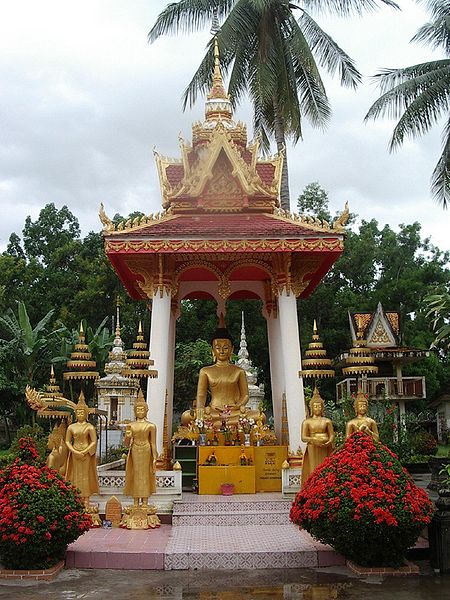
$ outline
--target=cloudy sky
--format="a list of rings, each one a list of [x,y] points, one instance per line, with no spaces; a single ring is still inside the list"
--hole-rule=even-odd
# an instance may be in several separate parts
[[[163,155],[178,156],[178,134],[190,140],[192,122],[202,118],[204,101],[182,114],[181,95],[203,54],[210,33],[206,31],[189,37],[164,37],[149,47],[146,36],[165,0],[16,0],[2,3],[0,25],[0,251],[5,248],[11,231],[20,234],[27,214],[35,220],[44,204],[67,205],[80,221],[83,233],[99,229],[98,208],[102,201],[109,216],[140,210],[148,214],[160,210],[161,197],[152,151],[155,146]],[[377,13],[345,20],[316,18],[323,28],[353,57],[366,80],[356,93],[338,86],[337,82],[326,79],[334,117],[325,133],[304,125],[304,140],[289,151],[292,204],[308,182],[317,181],[329,192],[332,213],[343,208],[346,199],[358,217],[393,226],[421,221],[423,234],[441,249],[450,249],[449,214],[434,203],[429,193],[429,179],[440,152],[440,127],[420,140],[407,142],[394,156],[387,149],[393,122],[383,120],[363,125],[363,118],[378,92],[368,78],[380,68],[408,66],[434,57],[428,48],[408,42],[428,16],[411,0],[398,0],[402,13],[383,6]],[[251,138],[251,112],[245,104],[236,111],[236,119],[247,121]]]

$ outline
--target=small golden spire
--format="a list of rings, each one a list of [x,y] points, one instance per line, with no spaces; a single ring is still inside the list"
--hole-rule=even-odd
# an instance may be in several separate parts
[[[80,327],[79,332],[80,334],[84,334],[84,330],[82,320],[80,323]]]
[[[313,334],[316,335],[317,335],[318,331],[317,328],[316,319],[314,319],[313,324]]]
[[[79,396],[78,404],[77,402],[76,408],[88,408],[88,407],[85,401],[85,397],[82,389]]]
[[[116,330],[115,332],[116,336],[120,335],[120,300],[119,296],[117,296],[116,303]]]
[[[138,329],[138,333],[139,335],[143,335],[142,321],[140,319]]]
[[[224,87],[220,66],[220,61],[219,59],[220,55],[218,41],[216,35],[214,41],[214,65],[213,80],[212,87],[208,99],[221,98],[219,99],[228,98]]]

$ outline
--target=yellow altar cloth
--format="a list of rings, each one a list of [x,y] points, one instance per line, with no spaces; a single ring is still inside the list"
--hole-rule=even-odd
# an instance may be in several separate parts
[[[287,457],[288,451],[287,446],[261,446],[257,447],[251,446],[243,448],[247,458],[252,463],[248,466],[240,466],[241,446],[200,446],[198,456],[198,471],[199,495],[210,494],[214,495],[221,494],[221,483],[234,483],[234,494],[246,494],[258,492],[281,491],[281,465]],[[214,450],[217,462],[216,466],[204,465]]]

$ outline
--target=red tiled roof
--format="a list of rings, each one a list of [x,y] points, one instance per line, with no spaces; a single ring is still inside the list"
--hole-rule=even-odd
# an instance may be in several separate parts
[[[260,164],[256,163],[256,170],[263,184],[270,186],[272,184],[274,175],[275,169],[274,165],[268,163],[264,163]]]
[[[184,176],[184,169],[183,165],[179,164],[172,164],[166,167],[166,175],[169,182],[172,187],[178,185],[182,180]]]
[[[268,214],[209,214],[207,215],[177,215],[173,218],[150,225],[135,231],[124,232],[119,236],[135,239],[149,238],[154,239],[255,239],[263,238],[270,239],[292,239],[304,237],[322,237],[333,238],[336,234],[332,232],[327,233],[317,232],[311,230],[302,225],[283,220]]]

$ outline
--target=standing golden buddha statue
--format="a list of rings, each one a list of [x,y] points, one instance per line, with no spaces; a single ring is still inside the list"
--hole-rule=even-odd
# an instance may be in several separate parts
[[[157,455],[156,444],[156,426],[147,420],[148,406],[144,399],[142,390],[140,390],[134,407],[135,421],[127,425],[125,437],[125,445],[129,446],[129,450],[126,465],[124,494],[133,498],[134,504],[128,523],[128,528],[145,529],[159,525],[159,520],[153,507],[148,506],[148,497],[156,491],[156,475],[155,477]]]
[[[374,419],[370,418],[368,415],[368,399],[360,389],[354,401],[354,408],[356,417],[347,422],[346,431],[346,438],[350,437],[354,432],[359,431],[371,436],[374,440],[378,441],[379,437],[378,426]]]
[[[209,417],[215,426],[219,425],[224,420],[231,425],[237,425],[240,417],[252,418],[256,420],[259,416],[259,411],[246,408],[249,397],[247,378],[245,371],[229,361],[234,351],[233,341],[228,331],[223,325],[223,314],[221,320],[211,340],[211,346],[214,364],[210,366],[204,367],[200,370],[196,398],[196,408],[199,415],[203,414],[209,390],[211,396]]]
[[[98,515],[94,516],[94,512],[89,505],[89,499],[91,495],[99,493],[99,488],[96,468],[97,464],[96,456],[97,440],[96,432],[94,426],[88,422],[89,408],[85,402],[84,395],[81,391],[75,410],[77,422],[72,424],[67,428],[65,441],[68,450],[68,454],[65,472],[65,478],[80,490],[81,496],[87,510],[93,518],[93,526],[100,526]]]
[[[301,437],[302,441],[307,443],[307,447],[303,458],[302,477],[302,486],[314,470],[314,469],[322,463],[333,451],[333,444],[335,435],[332,421],[324,416],[324,402],[317,388],[315,387],[310,403],[310,417],[304,420],[302,424]]]

